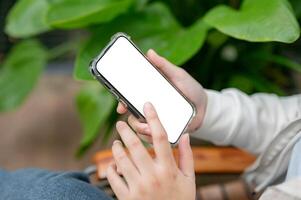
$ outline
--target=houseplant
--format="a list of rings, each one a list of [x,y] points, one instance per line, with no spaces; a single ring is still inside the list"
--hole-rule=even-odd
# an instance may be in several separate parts
[[[248,93],[259,92],[271,92],[281,95],[287,94],[295,87],[289,73],[301,71],[301,65],[294,59],[301,54],[297,52],[298,43],[293,43],[299,38],[300,30],[298,20],[301,15],[301,2],[297,0],[228,0],[192,0],[188,1],[174,0],[161,1],[133,0],[92,0],[88,2],[84,0],[19,0],[11,9],[7,17],[5,31],[15,41],[14,46],[0,66],[0,111],[7,111],[15,108],[23,102],[35,85],[47,63],[67,53],[73,53],[75,58],[74,71],[74,78],[86,82],[76,98],[76,104],[82,124],[84,135],[78,152],[79,156],[88,148],[99,135],[99,129],[105,129],[104,142],[110,136],[111,130],[117,118],[115,110],[116,103],[109,93],[96,82],[89,73],[88,68],[89,62],[109,40],[114,33],[122,31],[130,35],[143,51],[152,48],[175,64],[184,68],[206,87],[218,90],[228,87],[236,87]],[[58,46],[51,48],[46,48],[39,40],[40,35],[54,30],[81,31],[80,37],[73,37]]]

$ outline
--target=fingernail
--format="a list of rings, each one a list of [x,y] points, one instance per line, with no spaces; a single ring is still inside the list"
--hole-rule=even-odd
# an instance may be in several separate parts
[[[152,53],[158,56],[157,52],[153,49],[149,49],[153,52]]]
[[[153,110],[153,106],[150,102],[146,102],[144,105],[144,108],[148,111],[149,111]]]
[[[119,127],[120,125],[120,121],[117,121],[116,123],[116,127]]]
[[[117,121],[116,124],[116,128],[121,128],[124,124],[124,122],[122,121]]]
[[[146,117],[149,117],[151,114],[152,110],[152,106],[150,102],[146,102],[144,105],[144,113]]]
[[[113,145],[122,144],[120,140],[115,140],[113,143]]]

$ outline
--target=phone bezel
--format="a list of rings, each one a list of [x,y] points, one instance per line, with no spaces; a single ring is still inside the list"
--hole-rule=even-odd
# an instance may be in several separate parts
[[[151,63],[148,59],[137,46],[133,43],[128,35],[124,33],[116,33],[116,34],[112,36],[111,40],[95,59],[93,59],[90,63],[90,71],[93,76],[106,88],[107,88],[112,95],[115,96],[118,101],[121,102],[126,105],[129,111],[141,122],[146,122],[145,118],[142,113],[139,112],[121,93],[102,75],[97,69],[97,64],[98,62],[105,54],[116,41],[121,37],[123,37],[128,40],[145,59],[156,69],[181,96],[189,103],[192,108],[192,113],[190,117],[178,138],[177,139],[174,143],[170,142],[171,144],[175,145],[178,141],[181,136],[186,130],[188,126],[196,114],[196,112],[195,105],[171,82],[168,79],[156,66]]]

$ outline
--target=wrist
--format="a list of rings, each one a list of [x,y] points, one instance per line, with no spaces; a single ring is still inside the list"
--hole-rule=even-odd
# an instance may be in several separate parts
[[[195,105],[196,113],[188,129],[188,132],[191,133],[192,133],[199,129],[203,124],[203,123],[205,116],[207,108],[208,96],[205,90],[204,91],[203,89],[201,97],[202,96],[200,103],[199,103]]]

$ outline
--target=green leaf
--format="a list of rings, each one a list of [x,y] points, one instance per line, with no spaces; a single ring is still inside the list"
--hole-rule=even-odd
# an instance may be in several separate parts
[[[84,87],[82,89],[79,93],[76,98],[76,103],[77,109],[79,113],[81,123],[83,126],[84,137],[82,138],[78,152],[78,155],[81,155],[96,139],[100,132],[100,127],[103,127],[113,108],[115,104],[113,103],[115,102],[112,96],[106,89],[102,87],[96,81],[92,81],[94,82],[89,83]]]
[[[78,28],[87,26],[91,24],[100,23],[106,22],[111,20],[122,13],[126,12],[130,5],[132,4],[133,0],[88,0],[90,1],[84,0],[60,0],[52,3],[48,12],[47,17],[47,21],[50,25],[54,27],[65,28]]]
[[[291,43],[297,40],[300,34],[300,29],[291,7],[287,0],[244,0],[239,11],[233,9],[227,6],[221,5],[214,8],[206,14],[204,21],[213,27],[226,34],[235,38],[250,41],[258,42],[275,41],[287,43]]]
[[[98,27],[91,32],[93,32],[92,36],[87,41],[80,49],[76,59],[74,75],[79,79],[91,79],[91,76],[88,71],[88,64],[100,51],[109,41],[112,35],[117,32],[124,32],[128,34],[138,46],[144,52],[152,47],[154,49],[160,54],[168,59],[172,62],[178,65],[182,64],[194,55],[201,47],[205,39],[208,27],[203,23],[201,19],[191,26],[187,28],[184,28],[179,25],[176,20],[164,4],[158,2],[149,5],[139,12],[133,13],[117,18],[110,23]]]
[[[46,31],[50,29],[45,20],[46,13],[49,5],[47,0],[20,0],[16,2],[16,3],[10,11],[7,17],[6,21],[5,32],[9,35],[13,37],[22,38],[29,37]]]
[[[45,50],[39,42],[35,40],[27,40],[18,44],[12,49],[0,70],[0,111],[7,111],[16,107],[21,104],[33,88],[35,85],[46,63],[46,59],[47,55]]]

